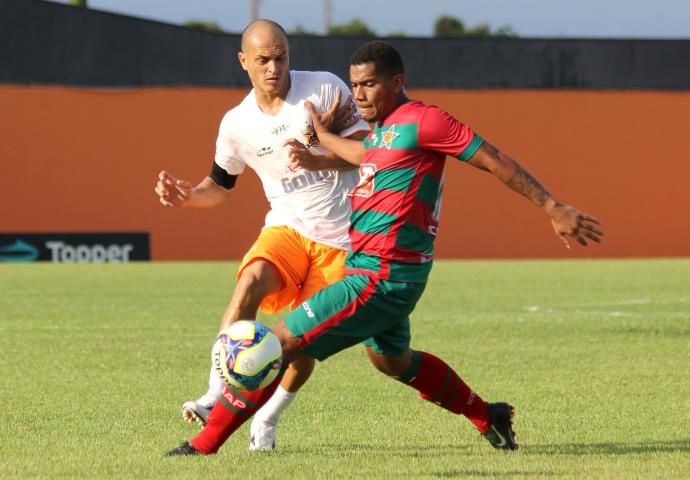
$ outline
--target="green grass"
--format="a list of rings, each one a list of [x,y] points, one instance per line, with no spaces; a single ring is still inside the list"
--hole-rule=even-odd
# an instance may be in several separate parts
[[[442,356],[487,400],[510,400],[517,408],[516,428],[522,448],[516,453],[493,451],[467,421],[420,400],[412,390],[375,372],[358,346],[318,365],[315,374],[281,422],[276,454],[249,455],[247,425],[231,438],[218,455],[212,457],[163,459],[161,455],[198,430],[178,418],[181,402],[197,397],[205,387],[212,339],[232,288],[236,263],[149,263],[122,265],[0,265],[0,477],[163,478],[477,478],[687,478],[690,467],[690,260],[645,261],[554,261],[436,262],[428,288],[412,318],[413,346]]]

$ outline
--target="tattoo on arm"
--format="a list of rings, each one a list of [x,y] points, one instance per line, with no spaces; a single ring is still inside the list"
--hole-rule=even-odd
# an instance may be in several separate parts
[[[490,172],[508,187],[527,198],[539,207],[546,207],[552,199],[555,203],[559,203],[544,186],[514,159],[508,155],[503,153],[494,146],[488,142],[484,142],[477,153],[467,161],[475,167]]]
[[[512,176],[506,183],[507,186],[533,201],[539,207],[543,206],[551,194],[545,187],[520,165],[516,161],[515,170]]]

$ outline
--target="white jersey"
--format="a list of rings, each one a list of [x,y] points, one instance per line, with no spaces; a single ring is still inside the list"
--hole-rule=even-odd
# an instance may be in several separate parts
[[[215,162],[229,174],[236,175],[242,173],[246,164],[255,170],[261,180],[270,208],[265,220],[264,228],[275,226],[288,226],[310,239],[339,249],[350,249],[350,243],[348,235],[349,219],[351,211],[347,194],[357,183],[359,175],[356,169],[344,171],[327,170],[311,172],[302,169],[292,170],[288,156],[288,148],[282,145],[287,139],[294,138],[311,147],[313,153],[321,155],[324,151],[318,144],[310,117],[304,105],[304,100],[309,100],[320,113],[333,106],[337,90],[341,89],[341,104],[345,103],[349,93],[347,86],[336,75],[326,72],[290,71],[290,90],[278,115],[268,115],[261,111],[257,104],[254,89],[249,93],[240,104],[226,113],[221,123],[216,146]],[[360,119],[356,124],[339,134],[347,137],[356,131],[369,129],[367,123]]]

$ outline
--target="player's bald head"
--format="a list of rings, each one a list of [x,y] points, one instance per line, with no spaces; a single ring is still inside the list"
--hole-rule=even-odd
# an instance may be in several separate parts
[[[269,43],[282,43],[286,49],[288,48],[287,35],[282,26],[273,21],[265,19],[259,19],[251,23],[243,30],[241,40],[241,51],[246,53],[251,46]]]
[[[241,46],[242,50],[236,55],[242,67],[248,74],[254,88],[263,95],[268,97],[286,95],[290,86],[289,61],[289,52],[286,32],[280,25],[270,20],[261,19],[253,22],[246,27],[242,34]]]

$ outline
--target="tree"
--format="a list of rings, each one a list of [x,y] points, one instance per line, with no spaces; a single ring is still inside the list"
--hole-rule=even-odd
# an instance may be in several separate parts
[[[434,27],[434,37],[462,37],[466,36],[466,32],[464,24],[460,19],[448,15],[444,15],[437,18]]]
[[[183,26],[200,30],[210,33],[224,33],[224,31],[217,22],[213,21],[193,20],[188,20],[182,24]]]
[[[466,31],[466,37],[481,38],[491,37],[492,35],[490,28],[487,23],[481,23],[467,30]]]
[[[501,37],[517,37],[518,35],[512,27],[508,25],[504,25],[502,26],[497,28],[494,32],[494,36]]]
[[[317,33],[310,31],[306,30],[301,24],[297,24],[292,30],[287,33],[290,35],[313,36],[317,36]]]
[[[327,35],[334,36],[352,36],[371,37],[375,37],[376,33],[372,30],[369,27],[364,21],[358,18],[355,18],[348,23],[339,25],[335,25],[329,28]]]
[[[86,8],[88,8],[87,1],[88,0],[68,0],[68,4],[72,6]]]
[[[501,37],[517,37],[516,32],[509,26],[501,26],[492,32],[490,26],[485,23],[478,24],[470,28],[466,27],[464,23],[461,19],[448,15],[444,15],[437,18],[434,27],[434,36],[442,38],[478,38]]]

